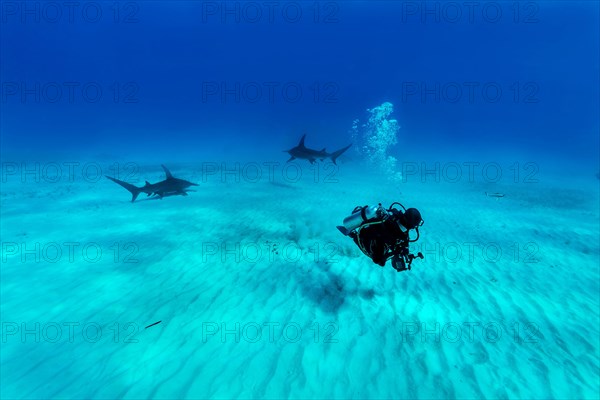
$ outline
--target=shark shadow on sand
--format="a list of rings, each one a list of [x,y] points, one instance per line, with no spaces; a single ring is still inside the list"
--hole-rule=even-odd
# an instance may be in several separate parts
[[[325,312],[331,314],[337,314],[344,305],[348,298],[356,296],[366,300],[374,299],[375,293],[374,289],[348,288],[341,276],[331,271],[331,269],[322,267],[315,268],[305,274],[301,274],[297,271],[298,275],[296,278],[300,294],[319,307]]]

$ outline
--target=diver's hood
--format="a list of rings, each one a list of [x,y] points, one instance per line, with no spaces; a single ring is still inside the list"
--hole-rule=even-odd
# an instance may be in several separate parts
[[[415,229],[421,225],[423,221],[420,212],[415,208],[409,208],[405,211],[404,215],[406,220],[406,228],[410,230],[411,229]]]

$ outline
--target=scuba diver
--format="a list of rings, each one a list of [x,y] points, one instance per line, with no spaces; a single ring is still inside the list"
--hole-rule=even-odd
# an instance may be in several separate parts
[[[419,240],[419,228],[424,222],[419,211],[414,208],[406,209],[401,203],[395,202],[386,210],[381,204],[377,206],[358,206],[353,210],[352,214],[344,219],[343,226],[336,226],[341,233],[353,239],[363,253],[372,259],[374,263],[383,267],[388,259],[392,258],[392,266],[398,272],[410,270],[412,261],[416,258],[424,259],[421,251],[416,255],[409,253],[409,243]],[[416,232],[416,239],[410,239],[409,233],[413,228]],[[397,204],[402,210],[395,208]]]

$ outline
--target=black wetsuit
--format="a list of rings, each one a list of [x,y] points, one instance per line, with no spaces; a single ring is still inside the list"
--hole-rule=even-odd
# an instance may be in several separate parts
[[[379,220],[375,219],[364,222],[358,229],[350,234],[350,236],[363,252],[373,260],[377,265],[384,266],[386,262],[391,256],[401,254],[405,251],[408,252],[408,244],[409,242],[408,231],[403,231],[398,224],[403,224],[404,215],[396,210],[392,210],[392,216],[383,220]]]

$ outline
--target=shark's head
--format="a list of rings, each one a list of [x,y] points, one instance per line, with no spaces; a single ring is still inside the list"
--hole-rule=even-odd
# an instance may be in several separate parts
[[[184,183],[185,187],[195,186],[199,186],[200,185],[184,180],[183,181],[183,185]]]
[[[183,189],[187,188],[191,186],[199,186],[199,185],[192,182],[190,182],[186,180],[178,178],[169,178],[171,179],[170,182],[172,182],[176,188],[177,187],[179,189]]]

